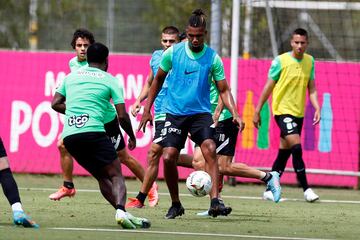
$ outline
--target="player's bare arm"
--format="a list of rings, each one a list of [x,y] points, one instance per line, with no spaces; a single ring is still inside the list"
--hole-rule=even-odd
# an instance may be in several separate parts
[[[253,119],[254,126],[257,128],[259,128],[261,124],[260,112],[264,104],[267,100],[272,92],[274,87],[275,87],[275,81],[271,79],[268,79],[261,94],[257,105],[255,109],[255,113]]]
[[[131,112],[134,117],[136,117],[141,108],[141,104],[147,97],[149,93],[150,88],[154,78],[153,72],[151,68],[149,73],[145,84],[135,102],[131,107]]]
[[[313,119],[313,125],[315,125],[319,123],[321,118],[321,111],[320,106],[318,101],[317,92],[315,86],[315,82],[314,80],[310,80],[308,84],[308,88],[309,96],[310,101],[315,110],[314,116]]]
[[[57,92],[56,92],[54,96],[51,104],[52,108],[53,109],[57,112],[64,114],[65,114],[66,106],[65,102],[66,98],[61,94]]]
[[[129,149],[132,150],[136,147],[136,139],[128,113],[126,111],[125,104],[123,103],[119,103],[121,104],[116,104],[115,106],[117,113],[119,122],[121,127],[122,127],[129,137],[128,146]]]
[[[224,104],[220,96],[218,99],[218,103],[213,115],[213,119],[215,126],[217,126],[219,118],[224,107]]]
[[[141,128],[144,133],[146,128],[147,122],[150,122],[151,127],[152,125],[153,118],[150,111],[156,97],[161,89],[167,75],[167,72],[163,71],[160,67],[151,85],[149,92],[146,104],[144,108],[144,112],[141,119],[138,129],[139,132]]]

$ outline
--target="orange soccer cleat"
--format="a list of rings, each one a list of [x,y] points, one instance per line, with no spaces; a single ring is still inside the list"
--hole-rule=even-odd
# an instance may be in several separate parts
[[[148,196],[149,205],[150,207],[154,207],[158,204],[159,200],[158,190],[158,186],[155,181],[149,191]]]
[[[76,193],[76,192],[75,188],[71,189],[67,188],[64,186],[62,186],[57,192],[53,193],[50,196],[49,194],[49,199],[54,200],[59,200],[64,197],[73,197]]]
[[[143,208],[144,206],[144,204],[140,202],[137,198],[128,198],[129,202],[126,204],[125,208]]]

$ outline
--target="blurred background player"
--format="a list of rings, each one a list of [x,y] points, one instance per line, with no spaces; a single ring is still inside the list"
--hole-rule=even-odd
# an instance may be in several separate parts
[[[212,179],[213,185],[210,193],[211,201],[209,215],[216,217],[219,215],[228,215],[232,209],[224,205],[218,198],[218,166],[216,158],[216,146],[213,140],[213,130],[211,126],[213,123],[210,107],[210,84],[212,77],[215,81],[225,105],[229,108],[233,115],[234,123],[238,125],[242,130],[242,122],[236,110],[235,104],[224,76],[224,68],[220,57],[210,48],[204,44],[206,33],[206,23],[205,16],[201,9],[197,9],[192,14],[190,18],[186,29],[188,41],[177,44],[167,49],[164,53],[158,70],[150,89],[148,100],[144,109],[144,113],[140,122],[138,129],[145,131],[147,122],[152,123],[151,107],[166,78],[168,89],[163,108],[166,115],[165,123],[162,136],[164,144],[163,154],[165,179],[171,196],[172,204],[165,217],[167,219],[172,219],[185,213],[179,198],[177,163],[180,151],[183,147],[189,132],[193,141],[200,146],[206,161],[206,169]]]
[[[292,156],[293,165],[298,181],[303,188],[305,201],[314,202],[320,198],[308,185],[306,174],[305,164],[302,157],[301,134],[305,109],[306,93],[308,89],[310,102],[315,109],[313,120],[313,125],[319,124],[320,118],[320,107],[317,98],[317,92],[315,86],[315,80],[314,58],[310,55],[305,53],[308,46],[308,34],[306,30],[299,28],[292,33],[291,42],[292,51],[284,53],[278,56],[273,60],[268,74],[268,78],[258,102],[253,120],[255,127],[258,128],[261,123],[260,112],[262,107],[272,92],[272,110],[277,124],[281,131],[280,138],[280,145],[277,157],[272,167],[272,171],[277,171],[281,176],[285,169],[288,160],[291,154]],[[263,199],[273,200],[273,196],[267,188],[263,195]]]
[[[60,154],[60,159],[64,182],[62,187],[56,192],[49,195],[50,200],[59,200],[64,197],[73,197],[76,192],[73,181],[73,159],[64,146],[62,139],[58,143],[58,147]],[[77,55],[69,61],[69,67],[72,73],[80,68],[88,65],[86,57],[87,48],[95,42],[93,34],[86,29],[78,29],[74,32],[71,44]],[[113,142],[116,150],[118,151],[118,139],[119,127],[115,109],[111,105],[105,116],[105,129],[108,135]],[[126,155],[121,157],[122,163],[126,165],[140,181],[143,181],[145,172],[140,163],[125,151],[126,152],[121,153]],[[157,197],[157,189],[154,187],[149,195]]]
[[[108,57],[109,51],[107,47],[100,43],[94,43],[88,48],[87,55],[89,65],[67,75],[62,84],[57,90],[52,102],[52,108],[58,112],[65,114],[64,129],[62,135],[64,144],[66,148],[82,167],[88,171],[98,181],[101,192],[105,199],[116,209],[115,220],[124,228],[130,229],[139,228],[146,228],[150,227],[150,223],[147,219],[135,217],[125,211],[126,189],[124,178],[122,174],[120,161],[110,138],[106,135],[104,125],[104,117],[109,108],[110,100],[114,103],[120,124],[129,137],[128,142],[129,149],[132,150],[136,147],[136,140],[129,117],[126,111],[123,95],[123,88],[116,78],[106,72],[108,67]],[[118,141],[119,147],[119,152],[125,152],[125,144],[121,132]]]
[[[39,225],[34,222],[31,218],[24,213],[21,202],[18,188],[17,184],[13,176],[9,163],[7,156],[6,150],[2,140],[0,136],[0,183],[2,187],[4,194],[8,201],[11,206],[13,213],[13,220],[14,224],[18,225],[22,225],[24,227],[35,228],[39,228]]]

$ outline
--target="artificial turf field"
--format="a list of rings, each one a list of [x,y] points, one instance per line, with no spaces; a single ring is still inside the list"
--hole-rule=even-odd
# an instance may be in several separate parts
[[[92,177],[76,177],[74,181],[78,191],[74,198],[66,198],[56,202],[48,200],[48,195],[54,191],[62,184],[61,176],[29,175],[16,175],[15,177],[19,187],[24,209],[40,225],[40,229],[25,229],[21,227],[15,227],[12,223],[11,209],[4,195],[0,193],[0,239],[12,239],[16,240],[25,239],[113,239],[182,239],[295,239],[360,239],[360,191],[351,189],[313,188],[320,197],[320,201],[313,203],[308,203],[304,201],[301,189],[296,187],[283,186],[283,196],[285,200],[277,204],[260,198],[265,185],[249,184],[239,184],[235,187],[225,186],[222,196],[226,204],[233,208],[233,212],[227,217],[210,218],[196,216],[197,212],[205,210],[209,205],[208,197],[196,198],[188,194],[184,182],[180,183],[181,200],[186,214],[173,220],[167,220],[163,218],[170,205],[170,200],[165,183],[160,180],[159,185],[160,201],[158,206],[154,208],[146,207],[142,209],[128,209],[133,215],[149,218],[153,226],[149,229],[125,230],[116,224],[114,217],[115,211],[103,198],[98,190],[97,182]],[[140,185],[139,181],[127,179],[128,197],[135,197]]]

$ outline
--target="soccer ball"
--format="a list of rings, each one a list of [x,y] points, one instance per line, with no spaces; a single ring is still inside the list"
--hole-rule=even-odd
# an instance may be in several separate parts
[[[198,197],[202,197],[207,195],[210,191],[212,187],[212,183],[210,175],[206,172],[204,171],[193,171],[188,177],[186,181],[186,184],[187,188],[192,195]]]

